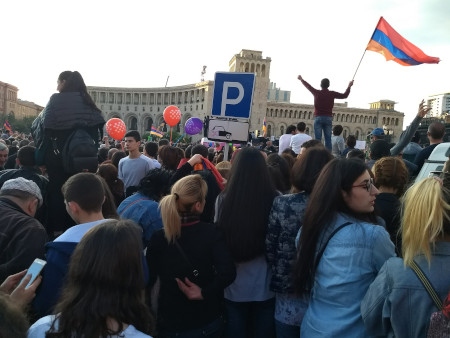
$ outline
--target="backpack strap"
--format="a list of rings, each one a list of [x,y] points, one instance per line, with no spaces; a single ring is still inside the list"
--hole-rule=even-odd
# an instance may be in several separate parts
[[[329,242],[334,235],[343,228],[353,223],[351,222],[346,222],[335,229],[330,235],[327,239],[324,246],[323,246],[321,250],[317,255],[315,261],[315,269],[316,271],[319,264],[321,258]]]
[[[431,283],[422,270],[413,259],[410,266],[423,285],[436,306],[439,310],[443,309],[442,301],[441,300],[437,294]]]

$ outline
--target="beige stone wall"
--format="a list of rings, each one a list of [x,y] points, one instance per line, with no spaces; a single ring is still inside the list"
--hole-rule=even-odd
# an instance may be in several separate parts
[[[32,102],[24,101],[19,99],[17,102],[17,107],[15,111],[15,118],[18,119],[22,119],[26,117],[35,117],[42,111],[44,107],[38,105]]]
[[[7,116],[12,113],[13,114],[15,114],[15,112],[17,104],[17,96],[18,88],[14,86],[7,83],[1,82],[0,83],[0,115]]]

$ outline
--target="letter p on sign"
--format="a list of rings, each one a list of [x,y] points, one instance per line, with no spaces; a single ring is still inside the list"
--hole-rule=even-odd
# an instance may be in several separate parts
[[[214,117],[241,118],[249,119],[251,113],[252,101],[254,89],[255,77],[255,73],[216,73],[215,76],[212,109],[211,115]]]

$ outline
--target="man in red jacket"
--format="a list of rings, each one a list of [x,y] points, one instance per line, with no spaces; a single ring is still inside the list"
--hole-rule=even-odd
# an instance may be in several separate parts
[[[353,84],[353,80],[349,82],[349,85],[344,93],[340,93],[328,90],[330,83],[329,79],[325,78],[321,80],[321,90],[315,89],[298,74],[298,78],[302,83],[314,96],[314,127],[315,139],[322,140],[322,130],[324,135],[326,149],[332,150],[331,138],[332,130],[332,121],[333,115],[332,111],[334,104],[334,99],[344,99],[348,97],[350,93],[350,89]]]

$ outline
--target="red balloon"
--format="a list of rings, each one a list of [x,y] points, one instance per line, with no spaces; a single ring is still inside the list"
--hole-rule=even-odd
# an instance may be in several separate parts
[[[126,133],[126,126],[124,122],[121,119],[117,118],[110,118],[106,123],[106,132],[114,139],[119,141],[122,140]]]
[[[163,116],[165,123],[171,127],[177,126],[176,125],[180,122],[181,118],[181,112],[177,106],[171,105],[165,108],[163,114]]]

